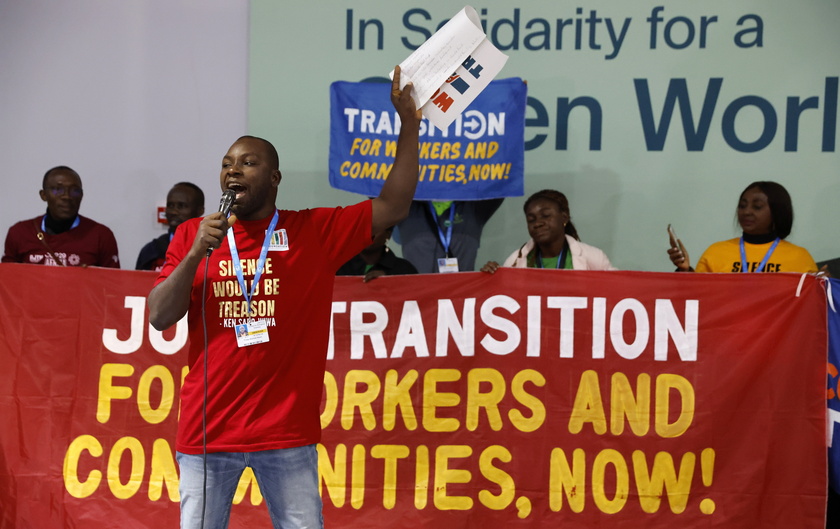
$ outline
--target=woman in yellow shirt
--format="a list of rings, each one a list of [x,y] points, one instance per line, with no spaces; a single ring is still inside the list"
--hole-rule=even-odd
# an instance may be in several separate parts
[[[671,247],[668,251],[669,257],[679,271],[716,272],[786,272],[813,273],[818,271],[816,263],[807,250],[785,240],[792,230],[793,210],[790,195],[784,187],[776,182],[759,181],[749,184],[740,196],[736,215],[743,232],[741,237],[714,243],[703,254],[697,264],[696,269],[691,267],[687,251],[680,240],[671,239]]]

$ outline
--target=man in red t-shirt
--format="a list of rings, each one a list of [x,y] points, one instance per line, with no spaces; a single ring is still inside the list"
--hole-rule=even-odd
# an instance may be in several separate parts
[[[229,220],[220,212],[182,223],[168,247],[165,264],[148,298],[151,324],[161,331],[187,315],[190,334],[189,371],[181,391],[181,412],[175,446],[180,469],[181,527],[226,527],[235,488],[246,465],[252,468],[276,526],[300,528],[322,527],[316,445],[320,438],[320,409],[335,271],[370,243],[372,236],[406,217],[417,182],[420,114],[410,97],[411,85],[400,91],[397,67],[390,97],[402,121],[393,167],[377,198],[343,208],[319,208],[300,211],[277,210],[275,204],[281,176],[276,149],[264,139],[248,136],[236,140],[223,159],[220,180],[222,189],[236,193]],[[206,435],[203,420],[205,372],[207,384]],[[207,485],[205,498],[203,453],[206,438]],[[202,331],[207,324],[207,345]]]
[[[65,165],[49,169],[44,176],[39,197],[48,204],[46,214],[16,223],[8,230],[2,262],[30,263],[57,266],[96,266],[114,268],[120,268],[116,239],[108,227],[78,214],[83,196],[82,182],[77,172]]]

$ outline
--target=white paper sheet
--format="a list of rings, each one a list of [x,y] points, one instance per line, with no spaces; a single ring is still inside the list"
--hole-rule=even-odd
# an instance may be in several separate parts
[[[434,125],[443,131],[453,121],[500,71],[507,59],[486,37],[475,9],[470,6],[466,6],[400,64],[401,72],[401,89],[411,81],[414,86],[413,97],[415,104]],[[463,92],[449,90],[447,80],[457,79],[460,75],[459,86],[464,87],[464,81],[469,81],[469,89]],[[474,59],[479,71],[478,77],[462,64],[469,58]],[[440,91],[448,92],[437,104],[429,100]],[[389,75],[393,80],[393,70]]]

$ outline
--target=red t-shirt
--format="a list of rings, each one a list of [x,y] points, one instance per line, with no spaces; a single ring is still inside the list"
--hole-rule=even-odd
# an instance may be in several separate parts
[[[280,211],[274,239],[277,246],[271,247],[251,305],[267,323],[269,342],[242,347],[237,346],[236,327],[248,319],[242,310],[245,303],[233,266],[227,239],[209,257],[206,309],[209,346],[208,364],[207,447],[210,452],[243,452],[304,446],[320,441],[320,409],[329,332],[333,286],[336,269],[371,242],[372,210],[370,200],[344,208],[322,208],[300,211]],[[201,297],[205,263],[203,259],[194,278],[188,317],[190,339],[189,360],[190,371],[181,390],[181,409],[176,445],[178,451],[191,454],[202,453],[202,406],[204,387],[204,343],[201,313]],[[254,277],[256,264],[271,217],[257,221],[237,221],[232,227],[247,289]],[[201,218],[180,224],[169,246],[165,264],[155,284],[167,278],[192,246]]]
[[[2,262],[12,262],[60,266],[94,266],[114,268],[120,268],[117,243],[112,231],[107,227],[86,217],[80,216],[78,226],[60,234],[48,234],[40,231],[43,215],[35,218],[18,222],[8,230]],[[38,237],[39,232],[44,234],[45,245]],[[50,251],[61,262],[57,264],[50,254]]]

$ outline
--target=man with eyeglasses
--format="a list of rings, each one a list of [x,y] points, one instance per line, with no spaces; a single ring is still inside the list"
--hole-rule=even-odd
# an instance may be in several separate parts
[[[77,172],[67,166],[59,166],[46,171],[39,195],[47,204],[47,214],[16,223],[8,230],[2,262],[11,262],[63,266],[92,266],[120,268],[116,239],[108,227],[78,214],[83,195],[82,182]]]

